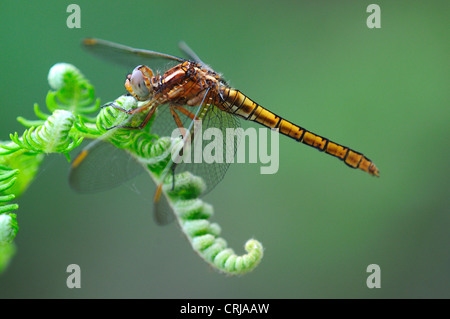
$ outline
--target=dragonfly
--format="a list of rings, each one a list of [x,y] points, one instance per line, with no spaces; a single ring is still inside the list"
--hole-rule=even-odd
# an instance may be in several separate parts
[[[160,136],[166,133],[168,128],[178,128],[185,139],[192,131],[192,123],[196,120],[201,120],[203,128],[215,127],[223,132],[228,128],[240,128],[240,119],[255,122],[301,143],[337,158],[351,168],[359,169],[373,176],[379,176],[379,171],[375,164],[363,154],[310,131],[278,115],[262,106],[239,90],[230,86],[223,77],[200,59],[197,54],[181,41],[180,48],[188,58],[186,59],[164,53],[136,48],[100,39],[88,38],[83,40],[83,46],[90,53],[135,69],[126,77],[125,86],[128,93],[141,103],[139,107],[129,110],[116,108],[130,115],[141,115],[142,121],[136,126],[121,125],[117,127],[132,129],[143,129],[154,116],[154,125]],[[97,147],[89,146],[85,149],[81,158],[74,158],[71,169],[71,185],[75,190],[88,192],[117,184],[136,173],[129,162],[117,164],[117,171],[121,170],[110,183],[97,183],[86,182],[90,173],[83,177],[80,172],[86,171],[82,169],[87,154],[93,158],[103,146],[96,142]],[[220,163],[186,165],[205,179],[208,193],[223,178],[231,162],[225,160]],[[236,142],[229,152],[236,152],[237,142]],[[171,162],[172,170],[179,167]]]

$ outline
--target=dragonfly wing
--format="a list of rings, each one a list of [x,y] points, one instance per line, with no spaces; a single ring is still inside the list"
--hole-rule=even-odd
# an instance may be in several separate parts
[[[235,129],[240,128],[240,122],[238,117],[230,113],[220,110],[217,106],[211,105],[202,121],[202,131],[203,137],[199,144],[194,136],[194,144],[190,163],[183,163],[177,167],[177,171],[190,171],[195,175],[202,177],[206,184],[206,189],[203,195],[209,192],[222,180],[235,156],[240,138],[240,131]],[[202,151],[202,163],[195,163],[196,149],[201,145]]]
[[[223,178],[235,156],[240,136],[240,131],[235,129],[240,127],[239,118],[229,113],[223,111],[211,104],[202,121],[201,133],[205,140],[199,138],[200,133],[194,136],[194,145],[191,145],[190,157],[189,164],[184,161],[176,166],[175,174],[186,171],[188,171],[195,175],[202,177],[206,184],[206,189],[203,195],[212,190]],[[154,124],[151,129],[151,133],[161,136],[172,136],[176,137],[181,135],[169,110],[169,106],[164,108],[159,108]],[[188,128],[192,121],[189,117],[177,111],[184,128]],[[231,129],[233,134],[227,144],[227,129]],[[194,113],[198,107],[185,106],[186,109]],[[201,156],[201,163],[196,163],[195,156]]]
[[[202,66],[204,68],[210,71],[214,71],[213,69],[203,62],[197,54],[183,41],[179,42],[179,47],[182,52],[191,60],[196,62]]]
[[[176,65],[184,62],[185,60],[178,57],[154,51],[134,48],[105,40],[92,38],[85,38],[82,43],[84,48],[90,53],[103,59],[126,66],[130,69],[132,69],[139,65],[144,64],[155,70],[162,72]]]
[[[150,130],[151,134],[154,134],[160,137],[171,137],[173,132],[174,136],[178,136],[179,131],[178,130],[175,122],[170,112],[168,103],[158,107],[155,113],[155,119],[153,122]]]
[[[165,195],[161,194],[158,194],[158,190],[157,189],[157,194],[154,195],[159,197],[158,198],[154,200],[153,214],[155,222],[160,225],[164,225],[168,224],[173,221],[175,217],[172,208],[171,208]]]
[[[139,164],[125,151],[117,148],[111,144],[103,141],[99,139],[92,142],[85,147],[72,162],[69,174],[69,184],[74,190],[80,193],[92,193],[106,190],[114,188],[120,185],[143,172],[143,167]]]
[[[92,193],[111,189],[120,185],[136,176],[144,171],[141,165],[136,162],[126,151],[117,148],[109,143],[97,140],[91,143],[76,157],[72,163],[69,175],[69,181],[71,188],[80,193]],[[157,224],[162,225],[168,224],[174,220],[174,214],[164,194],[158,203],[155,203],[154,212],[154,219]]]

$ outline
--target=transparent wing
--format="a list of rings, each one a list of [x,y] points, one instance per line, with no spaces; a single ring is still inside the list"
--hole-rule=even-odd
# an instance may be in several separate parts
[[[160,199],[156,202],[154,202],[153,209],[153,216],[156,223],[160,225],[164,225],[168,224],[174,220],[175,218],[173,211],[169,204],[165,195],[161,195]]]
[[[145,171],[141,165],[136,162],[133,157],[129,155],[126,151],[119,149],[112,145],[99,139],[92,142],[85,147],[72,162],[69,174],[69,184],[74,190],[80,193],[91,193],[108,190],[117,187],[127,181]]]
[[[235,156],[240,137],[240,131],[235,129],[240,127],[239,118],[229,113],[222,111],[217,107],[212,105],[208,110],[202,121],[202,128],[203,138],[199,141],[194,137],[191,155],[191,159],[190,163],[183,163],[176,168],[176,172],[190,171],[195,175],[202,177],[206,183],[207,188],[203,195],[209,192],[222,180]],[[202,151],[202,163],[195,163],[196,150],[199,151],[200,146]]]
[[[92,38],[85,38],[82,43],[85,50],[94,55],[106,60],[126,66],[130,70],[141,64],[147,65],[154,70],[162,72],[176,65],[185,61],[184,59],[174,56],[154,51],[134,48],[105,40]]]
[[[134,158],[125,151],[117,148],[109,143],[100,140],[96,140],[92,142],[73,160],[69,174],[69,185],[76,191],[80,193],[93,193],[108,190],[119,186],[129,180],[144,172],[143,167],[133,159]],[[164,195],[157,210],[154,210],[154,219],[157,224],[161,225],[165,225],[174,220],[174,215]]]
[[[202,66],[204,68],[210,71],[214,71],[213,69],[203,62],[197,54],[183,41],[179,42],[179,47],[182,52],[191,60],[196,62]]]
[[[211,104],[201,122],[201,133],[197,132],[191,145],[190,149],[189,162],[185,160],[176,166],[175,170],[175,174],[186,171],[189,171],[195,175],[202,177],[207,186],[206,191],[201,195],[204,195],[213,189],[223,178],[235,156],[240,136],[240,131],[235,129],[240,127],[239,118],[229,113],[223,111]],[[155,121],[151,129],[151,133],[161,136],[180,136],[181,133],[177,127],[168,107],[158,109]],[[192,121],[189,117],[177,111],[184,128],[188,128]],[[194,113],[198,107],[185,106],[185,108]],[[201,162],[197,163],[200,156]],[[227,133],[227,129],[232,129]]]

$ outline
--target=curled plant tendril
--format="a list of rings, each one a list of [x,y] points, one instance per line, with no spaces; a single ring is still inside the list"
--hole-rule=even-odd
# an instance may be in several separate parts
[[[51,90],[47,94],[46,105],[51,115],[46,114],[40,110],[38,105],[34,104],[34,111],[39,120],[31,121],[19,117],[18,121],[28,128],[20,138],[17,133],[10,135],[11,141],[0,144],[0,199],[0,203],[10,201],[17,195],[22,193],[32,181],[42,160],[43,154],[54,153],[64,153],[68,158],[68,152],[79,146],[84,138],[101,139],[109,142],[119,148],[126,149],[142,165],[157,184],[163,182],[162,192],[175,215],[179,225],[195,251],[210,265],[219,271],[229,275],[244,274],[254,269],[259,263],[263,255],[263,247],[259,242],[253,239],[248,240],[245,245],[246,254],[239,256],[232,249],[227,247],[226,241],[220,237],[221,229],[218,224],[209,222],[213,214],[213,207],[199,199],[205,188],[204,181],[188,172],[177,174],[175,178],[174,189],[171,174],[162,181],[163,175],[173,153],[177,153],[181,140],[164,137],[160,138],[150,133],[152,119],[143,130],[132,130],[116,127],[117,125],[141,123],[141,113],[131,117],[113,106],[128,110],[140,106],[133,97],[121,96],[112,103],[105,106],[95,118],[89,115],[98,110],[100,105],[99,99],[95,98],[94,89],[77,68],[69,64],[59,63],[52,67],[48,77]],[[0,273],[14,253],[13,239],[18,229],[15,214],[7,213],[18,208],[17,204],[8,204],[0,207],[0,235]]]
[[[221,229],[217,223],[210,223],[208,219],[213,216],[213,207],[198,198],[205,189],[204,181],[199,177],[193,175],[189,172],[183,172],[175,176],[176,183],[173,189],[172,175],[165,179],[163,186],[163,190],[168,202],[173,210],[177,219],[178,223],[195,251],[209,264],[214,268],[228,275],[235,275],[247,273],[255,268],[259,263],[263,256],[263,248],[260,242],[254,239],[248,240],[245,245],[246,254],[240,256],[235,253],[233,249],[227,247],[227,241],[220,237]],[[176,146],[177,141],[173,141],[169,144],[167,138],[162,138],[154,143],[151,150],[152,158],[160,158],[163,163],[167,160],[161,155],[170,154],[170,148]],[[148,167],[156,182],[160,181],[159,177],[162,169],[166,166],[153,164]]]
[[[11,140],[17,145],[13,147],[3,146],[1,148],[12,150],[25,149],[32,152],[53,153],[62,153],[66,154],[73,149],[81,144],[82,140],[81,137],[75,139],[68,134],[72,128],[75,118],[72,113],[64,110],[55,110],[53,114],[44,122],[44,124],[37,127],[32,127],[23,133],[22,137],[19,137],[17,133],[10,135]]]
[[[5,203],[22,194],[33,180],[43,159],[43,154],[54,153],[64,153],[69,160],[68,152],[80,145],[84,136],[72,127],[77,117],[86,122],[93,121],[86,115],[99,109],[100,101],[94,97],[94,89],[76,68],[68,64],[57,64],[49,71],[49,84],[56,91],[49,91],[46,100],[47,109],[53,114],[46,114],[40,110],[38,105],[34,104],[34,111],[39,120],[29,121],[19,116],[17,121],[28,128],[21,137],[16,133],[10,135],[11,141],[0,142],[0,203]],[[16,214],[6,214],[19,208],[17,204],[5,204],[0,207],[0,265],[0,272],[4,270],[15,250],[11,242],[17,232]]]
[[[66,110],[78,115],[83,116],[87,121],[95,122],[95,118],[91,118],[86,116],[95,112],[100,108],[100,100],[95,98],[94,88],[76,67],[67,63],[58,63],[51,68],[48,75],[48,80],[50,87],[55,91],[49,91],[46,101],[47,107],[51,112],[60,109]]]

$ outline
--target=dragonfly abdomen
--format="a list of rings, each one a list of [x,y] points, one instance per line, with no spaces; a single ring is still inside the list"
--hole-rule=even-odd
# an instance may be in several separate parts
[[[253,121],[272,129],[277,129],[280,133],[300,142],[315,148],[322,152],[327,153],[338,158],[351,168],[358,168],[372,175],[379,176],[379,172],[374,163],[362,154],[340,144],[333,142],[326,138],[318,135],[290,122],[268,110],[255,102],[239,91],[231,88],[223,88],[221,91],[221,96],[223,100],[218,106],[225,111],[234,114],[247,120]]]

